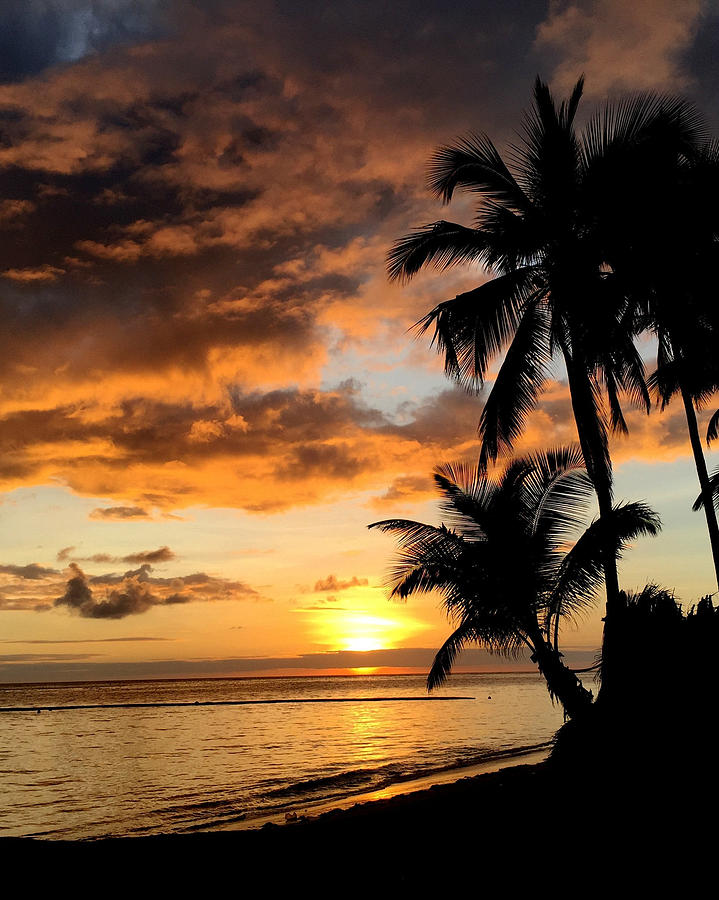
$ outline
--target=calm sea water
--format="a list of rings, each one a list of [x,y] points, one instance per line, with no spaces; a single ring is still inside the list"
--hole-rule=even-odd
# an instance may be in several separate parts
[[[562,723],[561,709],[552,705],[542,680],[533,674],[453,675],[449,685],[431,696],[441,698],[461,696],[468,699],[427,700],[423,676],[377,676],[85,683],[81,684],[0,686],[0,706],[33,708],[0,712],[0,836],[21,835],[48,838],[90,838],[219,828],[273,814],[280,820],[289,811],[311,811],[313,806],[392,784],[543,745]],[[189,706],[109,707],[127,703],[163,704],[184,703]],[[48,711],[47,707],[99,706],[101,708]],[[201,705],[244,700],[244,705]]]

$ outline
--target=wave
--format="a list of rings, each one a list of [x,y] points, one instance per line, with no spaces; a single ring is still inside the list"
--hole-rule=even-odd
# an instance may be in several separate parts
[[[358,768],[294,782],[263,792],[262,810],[256,810],[252,813],[280,811],[305,802],[316,803],[383,789],[395,784],[425,779],[451,772],[501,760],[514,758],[550,749],[552,741],[475,752],[438,763],[411,765],[394,763],[372,768]]]
[[[242,796],[227,796],[221,799],[191,799],[157,811],[164,823],[174,831],[209,831],[243,824],[251,826],[253,821],[275,816],[281,816],[292,811],[304,811],[324,803],[340,802],[347,798],[384,789],[392,785],[430,778],[439,775],[505,759],[517,758],[531,753],[549,749],[551,742],[508,747],[492,750],[474,751],[439,762],[435,761],[417,765],[412,763],[389,763],[375,767],[364,767],[326,774],[289,783],[267,782]],[[156,830],[156,826],[138,826],[124,832],[134,834],[149,833]]]

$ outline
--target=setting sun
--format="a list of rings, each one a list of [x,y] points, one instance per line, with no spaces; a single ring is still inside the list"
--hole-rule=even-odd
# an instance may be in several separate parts
[[[347,638],[344,642],[343,649],[355,651],[369,651],[385,649],[381,641],[377,638],[360,636],[358,637]]]
[[[351,610],[338,610],[329,618],[324,615],[319,615],[317,623],[318,643],[330,650],[339,650],[364,652],[389,649],[393,649],[422,628],[422,624],[413,619],[404,618],[400,620]]]

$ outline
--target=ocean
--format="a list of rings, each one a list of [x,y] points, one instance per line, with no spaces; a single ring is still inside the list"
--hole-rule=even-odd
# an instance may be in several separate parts
[[[541,677],[533,674],[457,675],[428,698],[424,677],[364,675],[337,677],[214,679],[15,685],[0,685],[0,836],[28,836],[51,839],[82,839],[248,827],[270,820],[280,822],[374,792],[462,775],[474,767],[543,750],[563,720],[560,706],[553,706]]]

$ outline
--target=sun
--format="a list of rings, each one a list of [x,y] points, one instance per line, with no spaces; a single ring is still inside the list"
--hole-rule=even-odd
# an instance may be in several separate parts
[[[409,636],[422,629],[424,625],[412,619],[372,614],[374,612],[346,609],[338,609],[329,614],[327,610],[313,611],[315,631],[317,642],[323,649],[331,652],[346,651],[360,653],[394,649],[404,644]]]
[[[383,649],[383,643],[378,637],[372,636],[357,636],[355,637],[348,637],[343,640],[344,645],[343,649],[353,651],[371,651]]]

